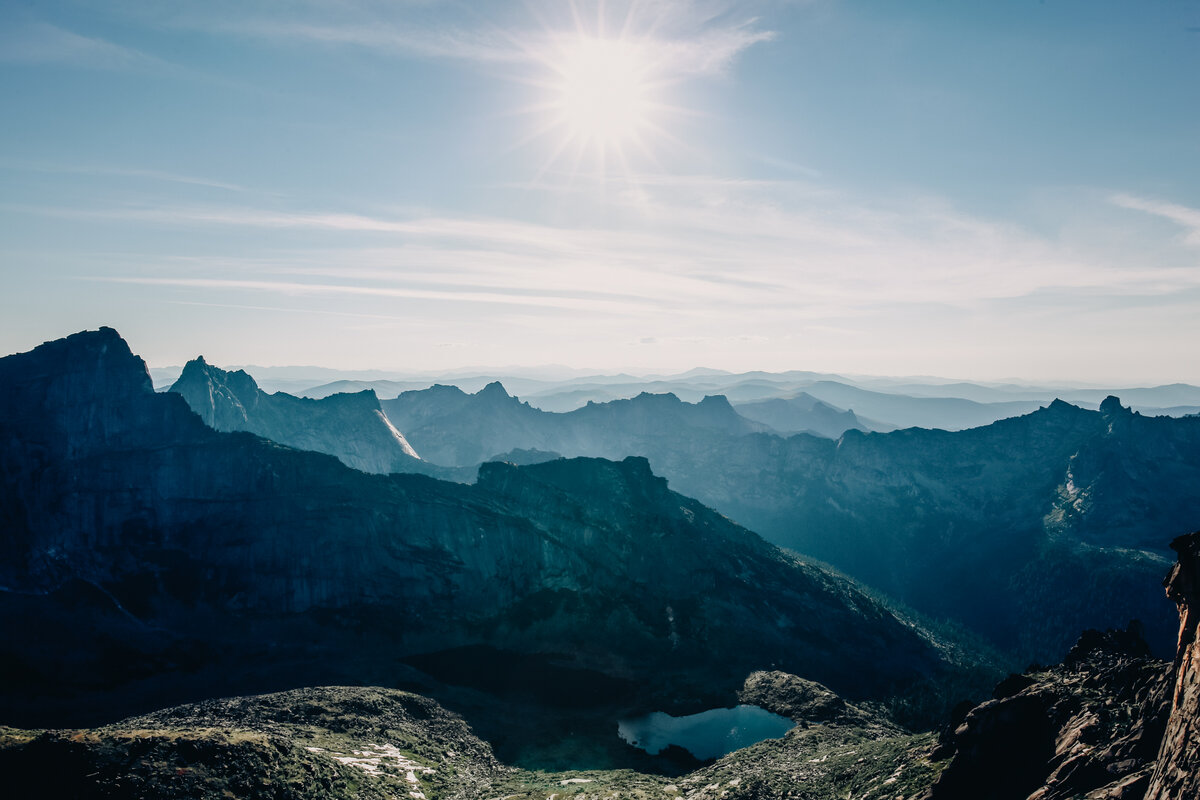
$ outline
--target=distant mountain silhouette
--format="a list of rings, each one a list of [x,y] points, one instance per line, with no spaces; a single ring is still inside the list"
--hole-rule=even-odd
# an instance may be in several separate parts
[[[774,398],[737,404],[735,408],[740,415],[768,426],[773,430],[782,434],[806,433],[836,439],[849,430],[889,430],[893,427],[861,420],[853,411],[840,409],[819,400],[811,395],[803,392],[789,398]]]
[[[741,417],[724,397],[708,397],[697,403],[684,403],[673,395],[642,394],[632,399],[590,404],[563,415],[542,411],[509,395],[500,383],[493,383],[470,395],[455,387],[436,385],[426,390],[406,392],[394,399],[380,401],[388,416],[399,426],[428,461],[446,466],[474,465],[497,454],[517,449],[538,449],[570,456],[591,456],[617,459],[653,451],[679,439],[701,438],[709,440],[769,430],[766,426]]]

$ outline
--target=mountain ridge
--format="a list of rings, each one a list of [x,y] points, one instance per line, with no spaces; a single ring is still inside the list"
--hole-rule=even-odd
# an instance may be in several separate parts
[[[373,390],[350,393],[333,394],[319,400],[295,397],[281,392],[267,394],[260,389],[252,376],[242,370],[229,372],[208,364],[201,355],[187,364],[179,378],[168,391],[183,397],[191,408],[212,428],[222,431],[247,431],[286,445],[333,455],[349,466],[368,472],[383,473],[412,470],[419,456],[403,435],[385,415]]]
[[[332,456],[282,447],[250,433],[212,431],[177,394],[154,394],[143,364],[113,331],[79,334],[0,361],[1,519],[9,520],[0,576],[4,658],[11,667],[0,696],[7,714],[96,712],[134,698],[166,700],[197,692],[271,688],[270,682],[398,679],[403,657],[476,645],[570,661],[640,687],[641,694],[710,696],[754,668],[776,663],[853,695],[877,696],[961,667],[941,656],[935,637],[914,628],[847,582],[776,548],[699,503],[670,490],[643,459],[562,461],[528,467],[488,464],[479,485],[466,486],[417,475],[372,475],[348,468]],[[840,668],[850,658],[864,665],[850,674]]]

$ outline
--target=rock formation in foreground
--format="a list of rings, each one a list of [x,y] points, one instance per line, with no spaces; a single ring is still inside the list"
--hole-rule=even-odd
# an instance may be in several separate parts
[[[931,800],[1071,800],[1075,798],[1138,798],[1146,789],[1166,723],[1170,678],[1169,664],[1152,657],[1135,624],[1129,631],[1086,632],[1061,665],[1009,677],[997,686],[994,699],[971,710],[952,733],[944,737],[942,755],[953,752],[953,757],[930,794]]]
[[[278,800],[471,800],[502,797],[511,800],[670,800],[783,800],[787,798],[912,797],[936,776],[938,767],[927,758],[934,742],[932,734],[911,734],[836,696],[823,686],[778,672],[754,676],[745,692],[788,712],[798,726],[781,739],[763,741],[678,778],[627,770],[530,771],[503,764],[462,719],[423,696],[375,687],[325,687],[187,704],[89,729],[25,730],[0,727],[0,780],[11,795],[22,797],[102,797],[120,800],[163,798]]]
[[[1010,676],[997,686],[994,699],[969,711],[953,730],[944,732],[937,756],[953,756],[928,795],[929,800],[1076,800],[1192,800],[1200,795],[1200,677],[1196,606],[1200,559],[1200,531],[1171,542],[1180,557],[1165,581],[1168,596],[1178,604],[1180,615],[1179,647],[1173,664],[1151,657],[1136,622],[1124,631],[1087,631],[1060,666]]]
[[[1200,641],[1196,640],[1200,612],[1200,531],[1175,539],[1171,546],[1179,554],[1179,560],[1165,581],[1168,596],[1178,604],[1180,618],[1179,644],[1174,664],[1175,682],[1169,719],[1156,766],[1145,800],[1173,800],[1200,797]]]

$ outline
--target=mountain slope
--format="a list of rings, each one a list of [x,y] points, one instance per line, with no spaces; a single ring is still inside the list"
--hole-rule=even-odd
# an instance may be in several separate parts
[[[228,372],[208,364],[200,357],[188,363],[169,391],[182,396],[210,427],[222,431],[248,431],[289,446],[333,455],[349,466],[368,472],[383,473],[408,471],[418,456],[406,439],[385,416],[373,391],[333,394],[318,400],[296,397],[282,392],[268,394],[259,389],[253,378],[242,370]]]
[[[1058,401],[1029,414],[962,431],[910,429],[883,434],[848,431],[836,441],[807,435],[781,436],[745,432],[734,424],[690,425],[678,411],[700,408],[663,395],[592,405],[567,414],[545,414],[508,398],[510,417],[493,415],[480,398],[452,390],[458,402],[443,404],[420,392],[400,396],[405,404],[427,396],[427,416],[414,422],[414,435],[426,435],[439,452],[456,458],[530,448],[572,455],[619,457],[642,454],[676,488],[755,530],[774,543],[823,560],[931,615],[956,619],[1026,659],[1049,661],[1061,657],[1082,627],[1109,628],[1140,617],[1158,653],[1172,647],[1174,625],[1170,606],[1152,588],[1171,560],[1162,543],[1200,525],[1200,420],[1145,417],[1122,407],[1114,397],[1092,412]],[[1101,591],[1091,597],[1064,589],[1058,576],[1068,571],[1091,575]],[[476,434],[497,436],[481,448],[471,441]]]
[[[284,448],[250,434],[213,432],[176,393],[154,394],[144,365],[113,330],[101,328],[0,360],[0,521],[0,645],[6,670],[0,705],[10,715],[37,714],[84,718],[127,703],[159,704],[197,694],[228,694],[303,683],[395,682],[406,657],[477,646],[541,656],[564,668],[588,670],[645,697],[718,696],[752,669],[773,664],[855,696],[880,694],[951,669],[935,643],[847,582],[781,551],[700,504],[669,490],[643,459],[558,461],[530,467],[487,464],[474,487],[412,475],[371,475],[347,468],[330,456]]]

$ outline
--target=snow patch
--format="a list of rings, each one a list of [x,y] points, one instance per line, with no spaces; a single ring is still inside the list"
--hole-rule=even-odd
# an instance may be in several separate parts
[[[403,435],[389,420],[382,410],[375,410],[375,413],[384,424],[406,454],[414,458],[420,458],[415,450],[406,439]]]

